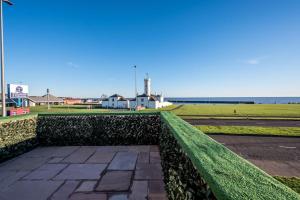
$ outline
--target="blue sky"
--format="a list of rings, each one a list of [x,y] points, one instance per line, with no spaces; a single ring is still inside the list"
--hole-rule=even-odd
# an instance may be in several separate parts
[[[139,93],[143,91],[143,80],[145,73],[149,73],[152,80],[153,92],[162,93],[166,96],[178,97],[235,96],[300,96],[300,0],[209,0],[205,1],[195,0],[186,1],[168,0],[135,1],[69,0],[54,1],[50,0],[13,0],[14,6],[4,8],[5,19],[6,83],[21,83],[28,84],[30,88],[30,95],[43,95],[48,87],[56,96],[98,97],[102,94],[110,95],[116,92],[128,97],[134,96],[134,80],[133,65],[137,65]]]

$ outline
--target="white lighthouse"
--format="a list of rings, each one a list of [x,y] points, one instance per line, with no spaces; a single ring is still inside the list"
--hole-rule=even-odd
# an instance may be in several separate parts
[[[149,76],[147,72],[146,77],[144,80],[144,92],[147,96],[151,96],[151,78],[150,80]]]

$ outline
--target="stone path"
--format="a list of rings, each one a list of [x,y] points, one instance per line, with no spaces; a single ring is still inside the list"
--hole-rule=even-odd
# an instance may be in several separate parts
[[[93,200],[141,200],[145,199],[156,200],[167,200],[163,179],[159,150],[157,146],[67,146],[65,147],[43,147],[37,148],[16,158],[0,164],[0,200],[63,200],[67,199],[76,200],[84,200],[88,199]]]

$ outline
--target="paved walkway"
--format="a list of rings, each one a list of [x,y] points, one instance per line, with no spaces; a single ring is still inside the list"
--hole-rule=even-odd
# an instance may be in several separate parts
[[[253,136],[244,136],[222,135],[208,135],[221,143],[222,143],[233,151],[251,162],[271,175],[275,175],[291,177],[293,176],[300,177],[300,137],[275,137]]]
[[[45,147],[37,148],[16,158],[0,164],[0,199],[3,200],[63,200],[68,199],[75,200],[88,199],[95,200],[123,200],[130,199],[135,200],[152,199],[163,200],[167,199],[164,187],[159,151],[157,146],[82,146],[80,147],[70,146],[64,147]]]

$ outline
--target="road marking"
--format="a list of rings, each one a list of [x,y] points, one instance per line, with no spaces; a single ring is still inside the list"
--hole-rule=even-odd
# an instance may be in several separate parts
[[[290,149],[295,149],[297,147],[292,147],[284,146],[280,146],[278,147]]]

